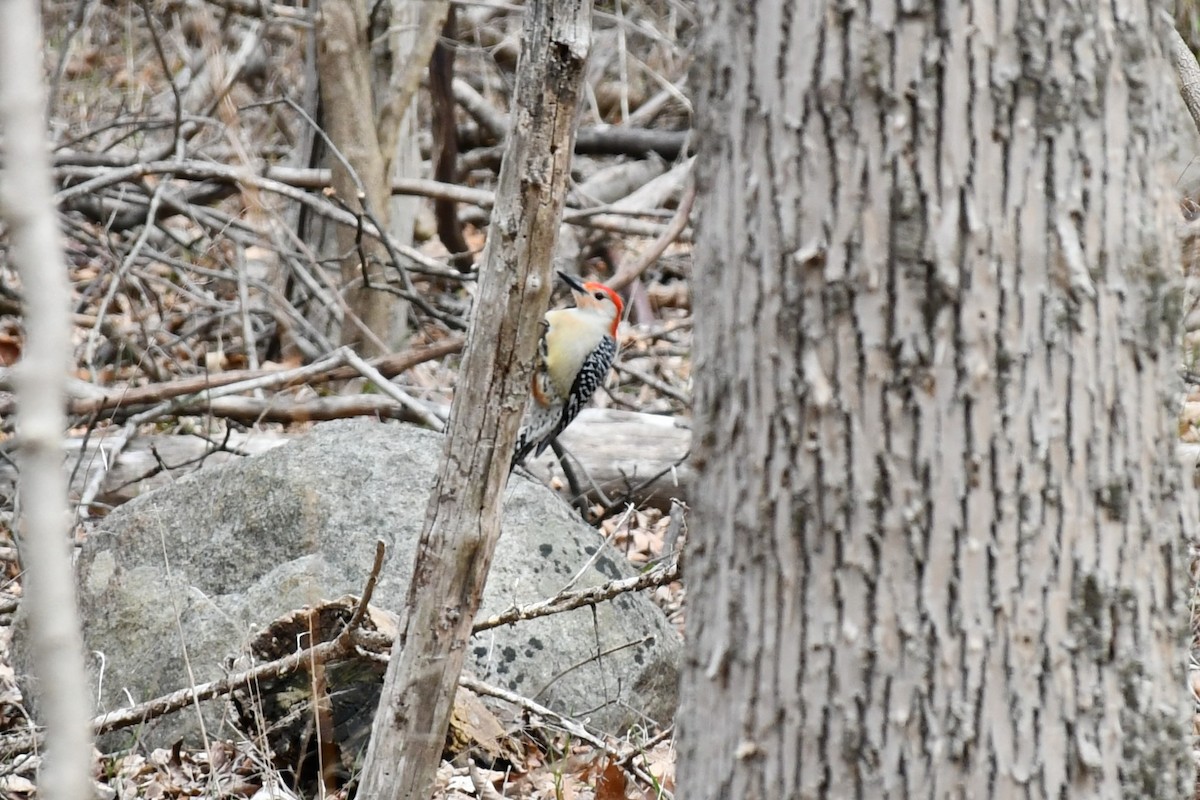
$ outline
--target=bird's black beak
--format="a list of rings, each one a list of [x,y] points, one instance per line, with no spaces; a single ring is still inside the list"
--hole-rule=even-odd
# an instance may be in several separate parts
[[[586,290],[581,280],[573,276],[561,271],[557,271],[557,276],[573,290],[573,291],[581,293],[586,293]]]

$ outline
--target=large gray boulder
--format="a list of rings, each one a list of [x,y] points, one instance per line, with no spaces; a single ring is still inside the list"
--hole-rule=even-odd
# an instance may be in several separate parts
[[[372,562],[376,538],[386,542],[388,556],[372,604],[397,611],[402,605],[443,440],[439,435],[406,425],[357,420],[324,424],[303,438],[265,454],[198,473],[129,502],[98,523],[89,534],[77,567],[87,649],[96,654],[95,671],[102,711],[123,707],[189,685],[218,678],[256,632],[289,610],[361,591]],[[467,666],[481,677],[615,733],[642,721],[666,722],[673,712],[680,640],[661,612],[643,595],[625,595],[610,603],[487,631],[472,640]],[[548,489],[515,475],[507,491],[503,531],[483,601],[484,616],[554,595],[579,574],[574,586],[582,588],[632,574],[629,564]],[[138,733],[156,744],[197,732],[196,714],[183,712]],[[223,703],[206,703],[208,734],[221,733]]]

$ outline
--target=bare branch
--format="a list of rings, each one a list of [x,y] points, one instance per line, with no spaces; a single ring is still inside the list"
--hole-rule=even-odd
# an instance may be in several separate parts
[[[576,113],[590,42],[591,0],[531,0],[525,8],[524,47],[517,75],[512,132],[499,175],[497,195],[469,339],[455,393],[444,457],[430,501],[405,608],[364,763],[360,794],[381,800],[423,800],[427,798],[444,740],[456,684],[465,657],[471,622],[476,615],[499,534],[502,498],[526,396],[539,319],[548,300],[550,267],[565,199]]]
[[[1165,25],[1169,30],[1169,44],[1171,60],[1175,69],[1180,91],[1198,132],[1200,132],[1200,67],[1195,56],[1174,25]]]
[[[633,577],[610,581],[596,587],[572,592],[563,592],[552,598],[524,606],[514,608],[475,623],[471,632],[477,633],[522,620],[528,620],[563,612],[609,600],[623,593],[667,585],[681,578],[681,572],[678,562],[673,562]]]
[[[622,289],[629,285],[654,263],[670,245],[680,237],[687,225],[696,195],[695,181],[689,179],[688,186],[680,200],[676,213],[665,230],[641,255],[635,262],[620,267],[616,276],[608,284],[615,289]]]
[[[594,734],[583,725],[519,694],[486,683],[465,673],[460,679],[460,685],[481,695],[490,696],[515,704],[528,712],[536,715],[544,721],[605,752],[620,766],[631,774],[637,781],[653,789],[661,789],[656,780],[639,767],[634,766],[626,753],[622,753],[602,738]],[[674,795],[662,789],[661,796],[665,800],[671,800]]]
[[[349,379],[362,372],[352,367],[342,366],[338,360],[323,359],[311,365],[288,370],[248,370],[220,372],[139,387],[130,387],[114,390],[104,389],[80,382],[79,388],[87,393],[83,396],[71,398],[67,406],[68,413],[75,415],[90,415],[117,409],[133,409],[238,383],[237,392],[268,388],[278,389],[299,386],[312,386],[331,381]],[[462,338],[448,338],[437,343],[395,354],[378,357],[367,362],[382,378],[390,379],[422,363],[459,352],[464,344]],[[0,399],[0,416],[15,411],[14,403]],[[10,383],[7,370],[0,368],[0,389],[6,388]]]

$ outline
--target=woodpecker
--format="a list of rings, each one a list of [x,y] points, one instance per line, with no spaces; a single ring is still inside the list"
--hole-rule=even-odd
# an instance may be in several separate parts
[[[559,270],[558,276],[572,291],[575,307],[548,311],[542,323],[542,333],[524,419],[511,466],[521,463],[530,452],[540,455],[556,436],[566,428],[605,379],[617,352],[617,328],[622,315],[623,303],[615,291],[600,283],[584,282]]]

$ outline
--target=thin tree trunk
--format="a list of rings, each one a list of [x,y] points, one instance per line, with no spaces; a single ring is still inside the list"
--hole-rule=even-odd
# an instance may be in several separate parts
[[[91,796],[91,710],[71,563],[66,477],[63,470],[62,436],[65,429],[66,375],[71,354],[67,275],[53,195],[46,136],[46,108],[42,74],[42,40],[37,3],[32,0],[3,0],[0,4],[0,123],[3,170],[0,174],[0,208],[10,227],[12,259],[19,270],[25,304],[24,323],[26,339],[17,388],[18,403],[20,544],[28,625],[42,718],[47,730],[46,759],[40,773],[39,797],[49,800],[75,800]]]
[[[334,190],[350,210],[372,216],[382,230],[388,230],[390,201],[389,158],[377,133],[374,95],[372,91],[366,0],[322,0],[317,18],[318,43],[317,56],[324,125],[331,145],[342,157],[330,153]],[[371,356],[401,347],[407,331],[407,303],[381,287],[393,276],[386,247],[365,237],[359,244],[356,230],[338,225],[335,238],[341,258],[341,280],[350,306],[378,341],[373,341],[352,324],[343,324],[342,341]]]
[[[429,92],[431,107],[431,131],[432,135],[431,156],[433,179],[442,183],[455,184],[459,182],[456,113],[456,105],[453,89],[457,32],[457,15],[452,7],[446,17],[439,42],[433,49],[429,67]],[[433,203],[438,237],[451,256],[450,263],[462,272],[469,272],[475,265],[458,215],[457,202],[449,198],[435,198]]]
[[[386,78],[386,95],[384,80],[378,80],[376,90],[380,93],[378,135],[384,153],[394,153],[401,130],[401,121],[410,115],[411,106],[450,8],[450,0],[387,0],[390,4],[390,27],[381,37],[387,40],[390,58],[376,61],[379,67],[386,63],[390,66],[380,78]]]
[[[1195,530],[1194,495],[1179,479],[1173,420],[1179,294],[1171,211],[1160,175],[1161,119],[1169,84],[1163,16],[1155,3],[886,2],[863,6],[769,0],[748,6],[705,0],[699,16],[707,30],[697,51],[700,213],[695,290],[695,507],[689,563],[688,643],[680,713],[680,798],[1174,798],[1190,790],[1184,637],[1187,615],[1183,543]]]
[[[416,111],[419,85],[444,22],[450,12],[450,0],[385,0],[372,16],[385,24],[372,34],[373,85],[378,107],[376,125],[381,150],[389,159],[391,181],[425,177],[417,137],[419,121]],[[418,197],[393,194],[390,199],[390,231],[398,240],[407,243],[412,242],[421,202]]]
[[[590,38],[591,0],[530,0],[526,8],[523,52],[518,69],[511,144],[502,165],[470,335],[454,399],[442,468],[432,494],[406,604],[372,732],[358,796],[388,800],[426,800],[440,756],[450,711],[467,644],[499,533],[501,501],[527,392],[539,321],[549,297],[551,260],[568,177],[576,111]]]

